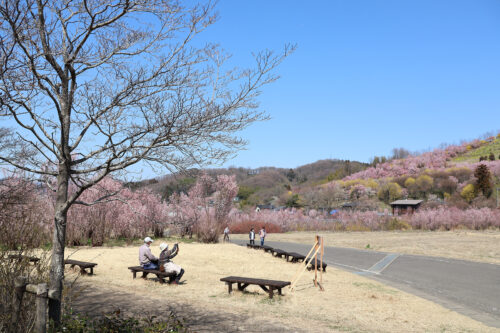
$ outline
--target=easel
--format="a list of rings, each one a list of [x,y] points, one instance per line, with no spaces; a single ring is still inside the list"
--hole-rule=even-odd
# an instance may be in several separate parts
[[[314,256],[314,264],[315,276],[313,281],[316,288],[317,286],[321,291],[325,291],[322,285],[323,282],[322,277],[322,272],[324,249],[324,244],[323,237],[316,235],[316,241],[299,268],[293,278],[290,287],[290,291],[294,291],[297,283],[300,278],[306,269],[308,264]],[[320,255],[320,282],[317,277],[318,268],[318,251]],[[313,253],[311,258],[308,262],[309,257]]]

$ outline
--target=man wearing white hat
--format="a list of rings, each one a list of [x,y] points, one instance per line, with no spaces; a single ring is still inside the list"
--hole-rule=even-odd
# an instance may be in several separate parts
[[[146,237],[144,240],[144,244],[140,247],[139,252],[139,257],[140,265],[145,269],[153,270],[157,270],[158,268],[158,258],[154,256],[151,252],[150,246],[153,241],[150,237]]]
[[[171,260],[178,254],[179,250],[178,244],[175,244],[172,250],[168,250],[168,244],[162,243],[160,246],[161,253],[159,258],[160,270],[169,273],[174,272],[176,275],[175,280],[171,283],[178,284],[181,278],[184,273],[184,269],[172,262]]]

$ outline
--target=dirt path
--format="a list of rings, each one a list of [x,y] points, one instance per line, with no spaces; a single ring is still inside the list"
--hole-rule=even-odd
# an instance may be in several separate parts
[[[128,316],[149,316],[154,315],[160,317],[172,311],[180,320],[181,318],[191,332],[302,332],[304,331],[290,326],[286,327],[278,323],[272,323],[267,320],[263,321],[258,318],[250,317],[244,314],[235,314],[212,311],[209,309],[200,309],[181,301],[173,302],[170,299],[160,300],[112,289],[102,289],[85,282],[79,282],[75,289],[78,290],[78,297],[72,302],[73,308],[76,312],[97,316],[110,313],[119,309],[121,315]]]

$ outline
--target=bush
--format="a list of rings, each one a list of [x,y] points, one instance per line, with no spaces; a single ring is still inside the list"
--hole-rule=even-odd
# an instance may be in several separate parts
[[[239,222],[230,224],[230,232],[238,234],[248,234],[251,228],[254,228],[256,234],[256,238],[258,238],[258,233],[262,226],[266,227],[266,232],[271,233],[283,233],[281,226],[274,224],[270,222],[256,221],[243,221]]]
[[[399,218],[389,218],[384,224],[384,230],[410,230],[412,229],[411,225],[406,222],[406,221],[398,219]]]
[[[48,281],[48,267],[49,257],[47,252],[26,250],[13,252],[4,249],[0,251],[0,285],[0,332],[32,332],[35,319],[36,306],[35,301],[35,295],[28,293],[24,293],[19,320],[14,327],[10,326],[13,314],[13,300],[15,288],[14,283],[16,278],[22,276],[27,278],[27,282],[34,284],[42,283]],[[31,264],[28,260],[8,260],[8,254],[31,256],[35,255],[41,260],[35,265]]]
[[[384,203],[389,203],[400,198],[401,198],[402,192],[401,193],[401,188],[398,184],[393,182],[389,182],[389,183],[382,185],[379,190],[377,194],[380,200],[386,202]]]
[[[474,198],[476,196],[474,186],[473,184],[467,184],[462,190],[460,194],[464,200],[465,199],[468,202],[470,203]]]
[[[184,324],[171,313],[164,316],[160,319],[154,316],[139,319],[131,317],[127,318],[121,317],[119,310],[114,313],[96,318],[94,318],[69,312],[63,316],[61,326],[57,329],[52,326],[49,330],[50,333],[68,332],[77,333],[92,333],[96,332],[109,333],[117,332],[136,333],[140,333],[144,332],[149,333],[184,332],[189,332]]]

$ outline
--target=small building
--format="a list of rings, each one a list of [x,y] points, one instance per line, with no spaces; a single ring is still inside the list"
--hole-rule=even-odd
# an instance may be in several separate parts
[[[407,199],[403,200],[398,200],[391,203],[390,204],[392,208],[392,215],[412,214],[418,209],[423,201],[424,200],[418,200]]]
[[[261,211],[262,210],[275,210],[275,206],[274,206],[271,204],[266,204],[264,205],[257,205],[256,209],[254,210],[257,212]]]

